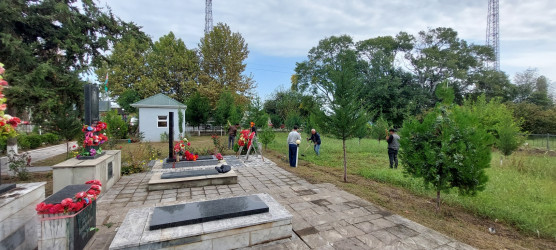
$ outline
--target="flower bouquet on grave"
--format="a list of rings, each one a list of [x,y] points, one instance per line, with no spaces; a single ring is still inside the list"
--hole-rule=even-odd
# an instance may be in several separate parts
[[[187,149],[191,146],[191,143],[184,137],[178,142],[176,142],[173,149],[174,153],[174,157],[178,162],[180,159],[181,158],[186,158],[185,156],[188,151]]]
[[[221,153],[217,153],[215,156],[217,160],[222,161],[223,159],[223,155],[222,157]]]
[[[102,184],[99,180],[92,180],[85,183],[86,184],[92,184],[89,190],[85,192],[80,192],[75,194],[74,197],[70,197],[63,199],[61,203],[57,204],[47,204],[44,202],[39,203],[36,207],[37,214],[45,215],[64,214],[72,215],[80,211],[89,205],[95,200],[101,192],[101,188]]]
[[[4,80],[2,75],[5,71],[4,66],[1,62],[0,65],[0,139],[16,138],[17,133],[15,129],[21,122],[20,118],[11,116],[7,114],[4,114],[4,112],[7,108],[7,104],[5,104],[6,100],[5,96],[2,92],[4,88],[8,86],[8,82]]]
[[[83,148],[81,152],[77,156],[77,158],[86,157],[94,157],[102,154],[102,150],[101,145],[108,141],[108,138],[105,133],[101,133],[107,128],[107,124],[99,121],[95,126],[91,126],[85,125],[83,126],[82,130],[84,134],[85,138],[83,142]]]

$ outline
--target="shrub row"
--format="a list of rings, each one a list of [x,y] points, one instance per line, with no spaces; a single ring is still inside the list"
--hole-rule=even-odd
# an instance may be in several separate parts
[[[35,134],[21,134],[17,136],[18,146],[21,149],[34,149],[39,147],[43,145],[55,145],[59,143],[60,139],[58,135],[50,133],[46,133],[41,135]]]

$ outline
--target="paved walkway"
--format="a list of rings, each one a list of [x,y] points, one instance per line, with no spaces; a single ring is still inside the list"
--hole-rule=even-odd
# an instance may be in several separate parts
[[[339,189],[333,185],[328,183],[312,184],[279,167],[267,159],[264,163],[258,158],[253,158],[245,165],[241,166],[234,160],[234,167],[238,173],[238,184],[232,185],[209,186],[200,188],[188,188],[148,192],[146,188],[152,173],[143,173],[124,176],[97,201],[97,227],[100,229],[89,243],[86,249],[107,249],[130,208],[170,205],[187,201],[197,201],[265,192],[269,194],[293,214],[293,226],[292,239],[284,240],[255,247],[251,249],[421,249],[474,249],[471,247],[400,216],[389,213],[358,197]]]
[[[35,162],[44,160],[67,152],[66,143],[57,145],[51,146],[38,149],[25,151],[30,154],[31,158],[31,164],[35,163]],[[43,167],[32,167],[28,168],[29,172],[45,172],[50,171],[53,169],[47,166]],[[9,164],[1,164],[1,172],[3,175],[7,173],[11,175],[13,173],[9,171]],[[78,145],[75,141],[69,143],[70,150],[73,150],[73,145]],[[18,153],[23,153],[22,151]]]

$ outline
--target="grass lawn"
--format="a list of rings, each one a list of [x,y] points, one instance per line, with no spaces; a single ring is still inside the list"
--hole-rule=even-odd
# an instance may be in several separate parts
[[[530,154],[526,152],[518,152],[506,159],[500,165],[500,154],[494,152],[492,156],[491,168],[486,170],[489,180],[485,190],[474,197],[468,197],[460,196],[455,190],[447,194],[442,192],[443,205],[455,206],[464,208],[477,216],[490,218],[514,226],[527,233],[542,236],[548,238],[556,239],[556,157],[540,154]],[[389,184],[406,189],[415,194],[431,198],[435,197],[434,192],[425,188],[421,180],[408,177],[403,174],[403,168],[395,170],[389,169],[385,142],[368,139],[361,140],[354,139],[347,142],[347,149],[348,173],[375,181]],[[321,157],[316,157],[310,146],[305,153],[305,157],[300,156],[300,159],[315,165],[330,168],[336,170],[343,170],[342,141],[324,136],[321,148]],[[277,133],[276,140],[267,147],[277,152],[283,156],[287,154],[286,133]],[[308,144],[304,142],[299,146],[302,154]]]

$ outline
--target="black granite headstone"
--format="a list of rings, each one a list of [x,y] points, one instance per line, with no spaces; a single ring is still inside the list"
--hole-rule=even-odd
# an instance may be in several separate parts
[[[61,203],[61,201],[67,198],[73,198],[77,192],[85,192],[89,190],[92,185],[90,184],[80,184],[78,185],[69,185],[65,187],[57,192],[53,194],[43,201],[47,204],[57,204]]]
[[[174,153],[173,149],[174,145],[173,146],[174,134],[174,112],[169,112],[168,119],[168,128],[169,130],[168,135],[169,151],[168,155],[167,162],[171,162],[175,161],[174,157]]]
[[[99,121],[99,91],[97,86],[93,84],[86,84],[84,87],[84,97],[85,101],[84,105],[85,113],[84,120],[85,118],[85,124],[90,125],[97,121]]]
[[[212,155],[200,155],[200,157],[199,155],[197,159],[198,161],[201,160],[217,160],[216,157],[215,157]]]
[[[220,161],[216,160],[204,160],[202,161],[186,161],[174,162],[167,162],[163,164],[163,168],[168,169],[166,168],[171,168],[176,167],[174,168],[189,167],[198,167],[203,166],[218,165]]]
[[[0,194],[2,194],[11,190],[15,188],[16,188],[16,184],[0,184]]]
[[[192,170],[188,171],[172,172],[163,173],[161,176],[161,179],[170,179],[181,178],[192,177],[209,175],[213,175],[220,174],[214,169],[204,169],[200,170]]]
[[[84,249],[90,239],[92,238],[96,231],[91,229],[93,229],[96,227],[96,201],[93,201],[90,205],[86,207],[74,217],[74,226],[73,249]]]
[[[166,228],[200,223],[255,214],[265,213],[269,211],[269,207],[256,195],[237,197],[215,200],[160,207],[155,207],[150,224],[150,230],[154,230]]]

